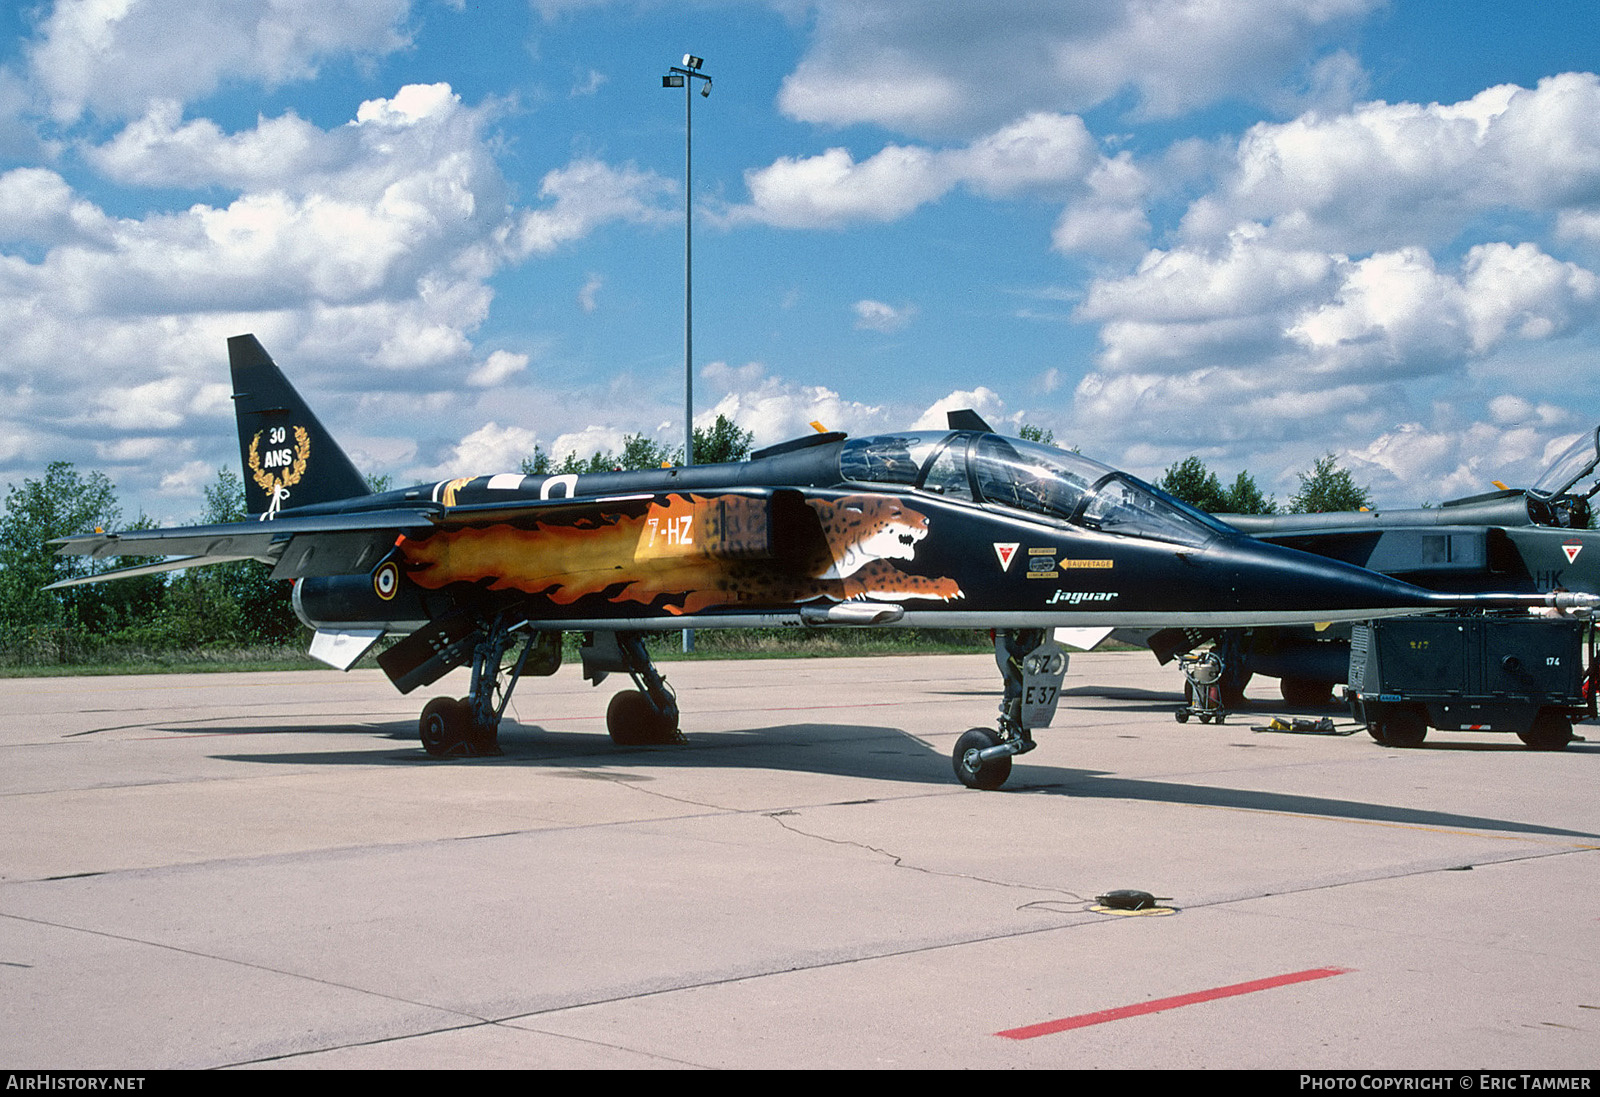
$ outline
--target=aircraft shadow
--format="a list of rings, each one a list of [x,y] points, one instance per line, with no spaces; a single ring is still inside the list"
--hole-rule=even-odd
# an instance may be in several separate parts
[[[220,760],[286,765],[372,765],[380,759],[394,765],[513,765],[560,769],[629,781],[651,781],[648,770],[770,770],[853,777],[921,785],[953,786],[949,758],[941,751],[893,727],[796,723],[739,731],[690,732],[687,745],[616,748],[603,733],[542,730],[537,726],[508,723],[501,728],[502,756],[476,759],[432,759],[422,750],[410,720],[327,730],[393,738],[397,748],[376,756],[373,750],[224,754]],[[1110,772],[1033,764],[1020,759],[1005,790],[984,795],[1027,794],[1229,808],[1278,814],[1307,815],[1404,825],[1477,830],[1599,840],[1600,834],[1506,819],[1413,808],[1375,802],[1118,777]],[[1499,744],[1440,744],[1445,749],[1501,749]],[[312,730],[302,726],[252,729],[258,734]]]
[[[1012,782],[1018,790],[1086,798],[1207,806],[1285,814],[1300,814],[1404,825],[1520,833],[1600,840],[1600,834],[1495,818],[1396,806],[1370,802],[1242,789],[1178,784],[1165,781],[1148,781],[1087,773],[1053,784],[1041,779],[1051,771],[1046,766],[1041,774],[1014,771]],[[1063,775],[1074,771],[1059,770]]]

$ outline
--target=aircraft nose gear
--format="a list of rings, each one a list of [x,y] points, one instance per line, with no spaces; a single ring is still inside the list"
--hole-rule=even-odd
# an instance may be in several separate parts
[[[607,709],[607,729],[614,743],[621,746],[660,745],[686,742],[679,729],[679,711],[674,692],[657,670],[650,659],[641,634],[636,632],[596,632],[586,634],[580,649],[584,677],[597,685],[612,671],[629,673],[638,689],[615,695]]]
[[[1053,718],[1068,662],[1068,654],[1053,642],[1046,642],[1044,630],[1007,630],[995,634],[996,660],[1004,679],[1004,692],[999,708],[998,730],[972,728],[959,737],[951,758],[956,777],[967,787],[985,790],[999,789],[1010,776],[1013,756],[1035,749],[1032,728],[1048,726]]]
[[[561,633],[530,631],[526,619],[500,617],[486,630],[475,636],[471,654],[472,672],[471,694],[459,699],[444,697],[433,699],[424,709],[419,722],[419,735],[426,752],[435,757],[477,757],[501,754],[497,741],[499,723],[517,682],[525,671],[537,675],[553,674],[561,662]],[[508,670],[503,663],[506,652],[525,631],[528,635],[514,664]]]

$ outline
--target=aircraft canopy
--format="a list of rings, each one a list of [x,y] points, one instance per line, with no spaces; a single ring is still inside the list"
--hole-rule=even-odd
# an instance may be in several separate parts
[[[855,482],[918,489],[950,498],[1022,511],[1054,521],[1105,532],[1199,546],[1217,535],[1233,532],[1229,527],[1143,482],[1080,455],[1041,444],[989,434],[930,431],[849,439],[841,449],[840,470],[844,479]]]

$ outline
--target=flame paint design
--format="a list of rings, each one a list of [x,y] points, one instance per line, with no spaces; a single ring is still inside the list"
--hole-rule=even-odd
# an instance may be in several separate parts
[[[429,590],[460,582],[483,584],[491,591],[519,590],[564,606],[597,594],[614,604],[632,602],[676,615],[695,613],[712,606],[778,606],[820,599],[907,597],[947,600],[963,596],[954,580],[907,575],[883,558],[911,559],[928,530],[926,517],[890,496],[852,496],[837,500],[807,499],[825,535],[807,559],[780,561],[770,538],[768,499],[739,496],[670,495],[635,515],[613,511],[566,524],[536,522],[528,529],[506,524],[444,531],[400,545],[408,579]]]

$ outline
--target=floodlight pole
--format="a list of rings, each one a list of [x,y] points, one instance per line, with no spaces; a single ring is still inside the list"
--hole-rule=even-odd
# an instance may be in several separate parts
[[[684,466],[693,466],[692,298],[692,121],[693,79],[704,80],[701,96],[708,98],[712,83],[711,76],[700,71],[704,60],[686,53],[682,66],[671,66],[662,79],[662,86],[668,88],[682,86],[685,91],[685,189],[684,284],[684,365],[685,387],[685,431]],[[686,629],[683,633],[683,651],[688,654],[694,650],[693,630]]]

